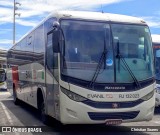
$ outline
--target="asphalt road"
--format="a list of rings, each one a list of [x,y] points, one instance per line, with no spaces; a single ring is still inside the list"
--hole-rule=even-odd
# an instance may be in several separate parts
[[[4,91],[0,91],[0,126],[15,126],[18,128],[17,126],[24,126],[21,128],[25,128],[27,126],[38,126],[42,127],[43,131],[45,129],[49,132],[35,133],[0,133],[0,135],[9,135],[13,134],[18,135],[22,135],[20,134],[27,135],[35,134],[46,135],[115,135],[119,134],[128,135],[159,135],[160,133],[160,132],[127,132],[131,130],[131,127],[138,126],[154,126],[150,129],[155,129],[159,127],[160,130],[160,108],[156,108],[155,110],[155,114],[152,120],[148,122],[141,122],[127,123],[123,124],[120,126],[115,126],[95,125],[73,125],[61,126],[57,126],[57,123],[53,120],[51,118],[51,124],[48,126],[44,125],[40,120],[37,110],[30,106],[26,104],[22,103],[18,106],[14,105],[12,96],[11,96],[9,92]]]

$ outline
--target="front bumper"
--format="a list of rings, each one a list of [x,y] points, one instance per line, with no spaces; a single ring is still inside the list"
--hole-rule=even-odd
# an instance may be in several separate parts
[[[110,109],[104,109],[106,108],[101,109],[95,108],[87,105],[81,102],[76,102],[70,99],[64,94],[61,91],[60,93],[61,97],[60,110],[60,121],[64,124],[101,124],[105,123],[107,119],[113,119],[118,118],[118,117],[122,119],[122,122],[131,122],[144,121],[148,121],[152,119],[154,113],[155,103],[155,95],[150,99],[148,101],[144,101],[138,105],[133,107],[120,109],[116,108]]]

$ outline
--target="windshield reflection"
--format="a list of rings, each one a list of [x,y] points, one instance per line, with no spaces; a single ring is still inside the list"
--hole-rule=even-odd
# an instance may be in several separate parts
[[[84,80],[91,81],[95,73],[100,59],[103,53],[105,48],[107,48],[107,51],[103,60],[102,66],[100,66],[100,69],[99,74],[101,74],[96,77],[96,82],[114,82],[114,78],[113,75],[114,71],[113,58],[113,51],[112,47],[110,43],[110,29],[108,24],[95,22],[74,21],[65,21],[61,23],[65,38],[65,50],[63,66],[63,74],[76,78]],[[106,76],[111,76],[110,78],[106,78]],[[106,62],[107,60],[107,64],[106,66]]]
[[[116,57],[117,51],[116,53],[117,47],[117,39],[119,42],[119,49],[120,53],[133,73],[137,81],[145,80],[149,78],[153,77],[154,71],[153,64],[153,59],[151,47],[151,40],[149,30],[147,26],[132,25],[118,24],[111,24],[111,25],[104,23],[98,22],[76,21],[66,20],[61,21],[61,25],[64,35],[65,42],[64,49],[63,59],[62,74],[68,76],[78,79],[85,80],[90,82],[103,83],[115,83],[113,82],[122,83],[131,83],[135,82],[131,75],[123,64],[123,63],[119,61]],[[106,52],[102,64],[103,65],[99,64],[100,59],[106,47]],[[101,65],[99,69],[97,70],[98,65]],[[92,78],[96,74],[95,80]],[[98,71],[98,75],[97,73],[94,73]]]
[[[116,82],[124,83],[127,82],[132,82],[135,80],[131,77],[134,76],[135,79],[141,81],[147,79],[147,78],[151,78],[154,74],[153,59],[152,51],[152,47],[149,29],[148,28],[147,26],[129,25],[116,24],[112,24],[111,27],[112,27],[113,39],[115,48],[116,68]],[[132,71],[132,75],[128,73],[127,68],[120,62],[119,58],[116,58],[117,50],[119,51],[119,52],[126,62],[126,63],[131,71]],[[117,39],[119,43],[119,48],[117,45]]]

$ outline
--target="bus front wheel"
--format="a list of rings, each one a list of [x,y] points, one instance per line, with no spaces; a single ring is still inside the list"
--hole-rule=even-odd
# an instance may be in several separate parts
[[[48,124],[48,118],[46,114],[45,113],[45,105],[43,101],[41,104],[41,110],[40,111],[41,115],[41,119],[44,124]]]
[[[46,110],[44,101],[42,96],[43,95],[39,96],[38,103],[38,109],[40,113],[40,117],[42,122],[47,125],[48,125],[48,120],[49,122],[48,117],[45,112]]]

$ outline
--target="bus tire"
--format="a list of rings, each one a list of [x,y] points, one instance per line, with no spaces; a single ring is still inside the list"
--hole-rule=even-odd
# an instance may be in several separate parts
[[[13,87],[13,100],[15,105],[18,105],[20,101],[19,100],[17,97],[17,93],[15,87]]]
[[[40,118],[42,122],[46,125],[50,124],[49,123],[49,121],[48,117],[45,112],[46,111],[45,108],[46,110],[44,100],[41,92],[41,95],[39,92],[37,99],[38,99],[37,103],[38,101],[38,109],[40,114]]]
[[[41,104],[41,112],[40,110],[41,114],[41,119],[44,124],[48,125],[49,122],[48,117],[45,113],[45,103],[43,101]]]

